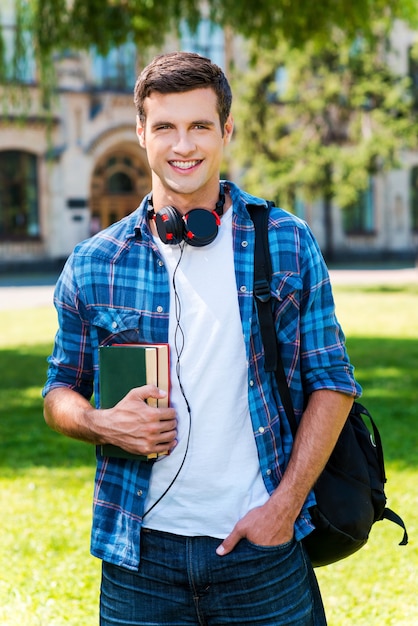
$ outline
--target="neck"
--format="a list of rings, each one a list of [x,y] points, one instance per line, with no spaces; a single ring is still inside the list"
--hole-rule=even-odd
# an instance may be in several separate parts
[[[208,181],[204,186],[189,193],[184,193],[168,187],[162,184],[160,179],[154,174],[152,181],[152,196],[155,213],[158,213],[160,209],[166,206],[174,206],[179,213],[183,215],[194,208],[202,208],[210,211],[214,210],[216,204],[219,200],[220,186],[219,179]]]
[[[149,210],[151,214],[157,213],[164,207],[169,205],[175,207],[177,211],[183,215],[195,208],[205,209],[209,211],[215,210],[219,217],[230,207],[231,203],[228,186],[224,183],[220,183],[219,187],[217,200],[210,205],[206,201],[202,204],[195,202],[189,201],[185,204],[185,198],[183,195],[180,202],[178,202],[179,198],[175,196],[171,196],[163,203],[158,201],[158,196],[153,189],[150,196],[149,203]]]

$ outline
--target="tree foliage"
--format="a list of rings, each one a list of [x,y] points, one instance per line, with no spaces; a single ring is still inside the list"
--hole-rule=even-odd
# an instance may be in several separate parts
[[[54,85],[54,56],[71,51],[94,48],[103,56],[113,47],[129,41],[135,43],[140,57],[146,55],[149,49],[158,50],[162,47],[166,36],[177,33],[182,22],[187,23],[193,32],[203,17],[208,18],[216,25],[229,28],[230,32],[255,42],[263,49],[274,47],[277,41],[285,40],[293,47],[303,46],[308,40],[322,46],[334,26],[341,26],[350,37],[360,30],[366,38],[370,35],[373,16],[382,15],[389,23],[397,17],[418,24],[415,0],[324,0],[320,4],[303,0],[259,0],[251,5],[233,0],[137,0],[3,0],[0,10],[0,25],[13,5],[15,14],[15,31],[12,58],[8,55],[0,29],[0,82],[19,83],[19,70],[27,64],[28,48],[35,59],[38,80],[43,92],[43,101],[48,102]],[[15,93],[10,89],[9,98]]]
[[[104,55],[113,47],[129,41],[135,43],[140,55],[150,48],[160,50],[167,35],[177,32],[183,20],[194,30],[203,16],[252,42],[250,71],[237,83],[236,94],[238,126],[237,140],[238,154],[252,188],[272,198],[300,195],[307,197],[322,195],[329,204],[334,197],[341,206],[347,206],[367,184],[369,175],[394,165],[400,148],[416,137],[415,116],[405,80],[393,75],[386,62],[386,31],[396,18],[402,18],[418,28],[416,0],[323,0],[319,3],[303,0],[260,0],[251,4],[233,0],[89,0],[6,0],[15,6],[15,25],[14,56],[10,60],[0,34],[0,82],[19,81],[20,68],[25,61],[29,39],[35,56],[44,102],[49,98],[54,84],[53,59],[57,53],[94,47]],[[286,68],[286,92],[281,92],[283,85],[277,83],[277,68]]]
[[[342,209],[357,201],[358,193],[368,188],[370,176],[399,165],[399,156],[402,149],[417,146],[417,115],[409,78],[395,74],[388,63],[389,44],[385,29],[377,24],[375,40],[358,37],[353,39],[341,30],[334,28],[325,45],[318,49],[310,42],[296,50],[283,41],[270,51],[261,50],[252,45],[250,69],[236,84],[235,113],[237,125],[236,154],[245,173],[245,182],[254,191],[289,206],[295,197],[306,200],[323,198],[328,256],[332,256],[331,202],[335,201]]]
[[[95,46],[101,53],[106,53],[110,47],[128,41],[134,41],[140,49],[161,44],[166,34],[175,31],[181,20],[186,20],[193,29],[204,15],[220,26],[229,26],[233,32],[269,45],[283,37],[294,46],[312,39],[323,41],[327,39],[330,29],[335,25],[341,26],[351,35],[360,29],[367,34],[373,15],[383,15],[390,20],[395,18],[416,19],[415,0],[323,0],[319,3],[302,0],[259,0],[255,3],[238,2],[234,0],[163,0],[72,0],[14,0],[18,16],[24,15],[25,27],[31,32],[38,58],[46,59],[52,52]]]

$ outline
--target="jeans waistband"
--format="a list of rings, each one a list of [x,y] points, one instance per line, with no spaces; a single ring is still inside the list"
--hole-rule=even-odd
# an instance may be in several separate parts
[[[194,539],[198,538],[215,540],[221,543],[222,539],[217,538],[209,536],[199,535],[181,535],[160,530],[153,529],[146,527],[141,527],[141,533],[152,535],[162,537],[183,543],[190,539]]]

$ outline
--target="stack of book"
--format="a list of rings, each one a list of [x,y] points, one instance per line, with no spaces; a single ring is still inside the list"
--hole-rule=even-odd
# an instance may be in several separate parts
[[[109,346],[103,346],[99,348],[99,375],[101,408],[111,408],[121,401],[131,389],[148,384],[152,384],[167,392],[167,397],[158,400],[151,398],[147,399],[148,404],[161,407],[168,406],[169,400],[169,344],[114,344]],[[103,456],[141,460],[147,460],[157,458],[157,454],[146,456],[133,454],[111,444],[103,444],[100,451]]]

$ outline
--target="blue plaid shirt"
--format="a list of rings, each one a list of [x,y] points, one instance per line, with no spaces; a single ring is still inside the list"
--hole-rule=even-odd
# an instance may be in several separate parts
[[[54,299],[59,318],[59,328],[49,361],[48,378],[42,394],[58,387],[69,387],[90,400],[94,391],[96,405],[100,407],[100,390],[98,384],[98,347],[112,343],[167,342],[169,319],[169,284],[166,269],[152,238],[147,221],[147,197],[139,208],[129,216],[76,247],[66,264],[56,287]],[[274,304],[276,329],[282,349],[282,355],[297,418],[302,414],[305,395],[320,389],[330,389],[354,396],[360,394],[344,345],[344,337],[336,318],[328,274],[317,244],[305,223],[279,208],[272,208],[269,220],[269,239],[273,269],[271,293]],[[228,182],[233,203],[233,234],[237,293],[248,362],[248,395],[250,411],[263,479],[270,494],[281,480],[291,452],[292,438],[273,375],[264,373],[264,357],[253,296],[254,228],[245,204],[264,204],[263,200],[248,194]],[[130,569],[137,569],[140,558],[140,531],[152,463],[103,458],[97,453],[91,550],[94,556]],[[295,539],[301,539],[312,530],[308,509],[315,501],[311,492],[295,525]]]

